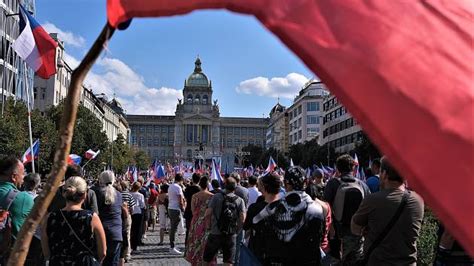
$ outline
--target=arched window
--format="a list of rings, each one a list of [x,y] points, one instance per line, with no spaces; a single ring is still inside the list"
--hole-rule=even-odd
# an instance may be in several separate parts
[[[188,94],[187,101],[188,104],[191,104],[193,102],[193,98],[191,94]]]
[[[208,103],[208,96],[206,95],[204,95],[202,99],[202,104],[207,105]]]
[[[194,99],[194,103],[197,104],[201,103],[200,102],[200,96],[198,95],[196,95]]]

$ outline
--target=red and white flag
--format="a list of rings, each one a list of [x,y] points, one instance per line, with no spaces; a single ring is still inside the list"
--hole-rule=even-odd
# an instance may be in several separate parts
[[[89,150],[85,152],[84,157],[89,160],[95,159],[100,152],[100,150],[99,150],[96,152],[91,149],[89,149]]]

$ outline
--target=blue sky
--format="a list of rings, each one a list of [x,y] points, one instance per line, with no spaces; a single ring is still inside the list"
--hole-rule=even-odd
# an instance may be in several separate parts
[[[97,93],[104,92],[111,96],[115,93],[129,114],[173,114],[178,98],[182,98],[181,93],[184,81],[193,70],[196,56],[200,56],[204,73],[212,80],[214,94],[213,98],[219,100],[221,116],[267,116],[271,108],[280,96],[280,102],[288,106],[303,84],[314,75],[303,64],[300,60],[254,18],[223,11],[212,10],[195,12],[184,16],[161,18],[135,19],[127,30],[116,32],[110,42],[107,52],[103,54],[85,83]],[[48,32],[58,32],[60,37],[65,43],[68,63],[72,66],[77,65],[98,35],[106,20],[105,0],[46,0],[36,2],[36,17]]]

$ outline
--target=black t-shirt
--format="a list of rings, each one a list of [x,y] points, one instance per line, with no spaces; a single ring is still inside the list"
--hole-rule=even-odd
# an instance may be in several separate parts
[[[251,230],[249,242],[249,248],[252,252],[259,260],[263,264],[265,264],[265,258],[285,257],[285,249],[283,244],[277,237],[266,225],[265,219],[257,223],[253,223],[253,218],[259,213],[268,205],[264,200],[250,205],[248,209],[246,219],[243,226],[243,230]],[[278,204],[279,201],[271,203],[271,206]]]
[[[200,187],[196,185],[192,185],[187,187],[184,192],[184,196],[186,201],[186,206],[183,217],[186,219],[190,219],[192,218],[192,214],[191,205],[192,196],[200,191]]]

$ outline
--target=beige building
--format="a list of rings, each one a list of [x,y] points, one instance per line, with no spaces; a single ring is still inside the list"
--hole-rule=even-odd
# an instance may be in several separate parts
[[[283,106],[278,102],[272,109],[269,116],[270,118],[269,125],[266,132],[266,148],[274,148],[286,154],[289,150],[289,131],[288,133],[289,125],[289,116],[285,106]]]
[[[151,158],[161,160],[182,160],[191,161],[198,158],[207,159],[214,157],[221,157],[223,164],[230,168],[234,167],[234,158],[237,151],[249,144],[259,145],[265,147],[265,133],[269,119],[258,118],[220,117],[220,107],[217,100],[213,100],[213,92],[212,83],[202,71],[200,58],[196,58],[194,72],[186,79],[183,90],[184,100],[178,100],[174,116],[131,115],[127,115],[127,120],[130,125],[131,133],[130,144],[148,152]]]
[[[51,33],[50,36],[58,43],[57,52],[56,50],[57,58],[57,70],[56,74],[52,76],[48,79],[43,79],[35,75],[34,82],[34,86],[33,90],[34,94],[34,107],[39,110],[43,113],[51,106],[57,106],[60,102],[66,98],[71,78],[72,68],[65,62],[64,57],[64,43],[58,39],[57,33]]]
[[[289,128],[288,130],[289,134],[289,146],[296,144],[303,143],[319,136],[321,129],[322,119],[323,113],[322,106],[324,98],[329,94],[325,86],[322,82],[314,80],[309,80],[304,86],[297,96],[295,98],[292,105],[287,110],[288,114]]]
[[[343,105],[341,105],[337,98],[333,95],[328,95],[324,101],[323,106],[324,116],[323,120],[321,144],[322,146],[327,144],[331,147],[335,148],[336,153],[348,152],[354,149],[356,142],[361,140],[362,136],[362,130],[360,126]]]
[[[71,76],[73,70],[64,59],[64,45],[55,32],[49,35],[58,43],[57,52],[57,73],[46,80],[35,76],[33,93],[34,103],[34,108],[39,109],[42,114],[49,108],[57,105],[66,98],[71,80]],[[94,113],[97,118],[102,122],[103,130],[107,136],[109,141],[115,140],[120,132],[128,141],[129,135],[128,123],[125,118],[124,112],[119,102],[115,99],[108,101],[104,94],[96,95],[89,89],[83,86],[80,100],[81,104]]]

